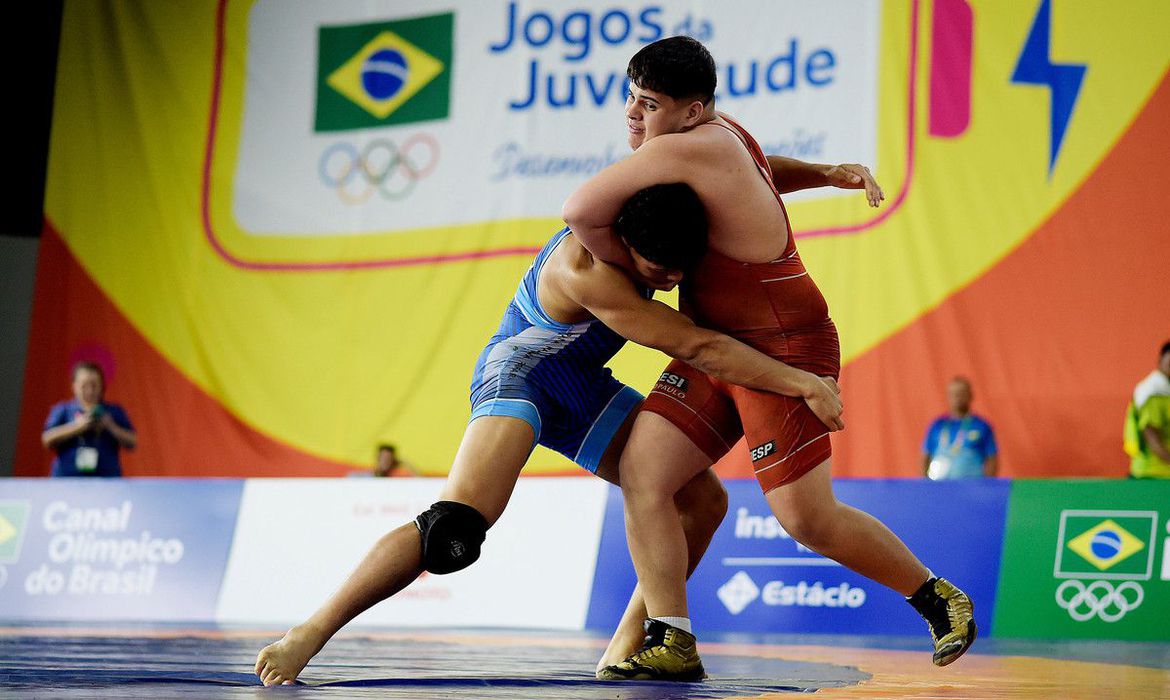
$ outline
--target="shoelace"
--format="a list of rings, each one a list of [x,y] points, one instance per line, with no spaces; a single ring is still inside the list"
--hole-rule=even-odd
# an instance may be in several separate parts
[[[632,659],[637,662],[652,659],[661,655],[665,652],[665,646],[653,646],[639,651]]]
[[[972,605],[968,599],[963,598],[951,604],[948,600],[948,614],[952,629],[957,628],[962,617],[969,617],[973,614]]]
[[[958,630],[963,617],[970,617],[973,611],[971,601],[962,596],[956,595],[951,598],[939,598],[940,606],[931,611],[931,615],[927,619],[932,637],[936,642],[941,638]]]
[[[665,644],[665,637],[657,638],[653,636],[647,635],[640,650],[621,663],[628,663],[632,665],[647,660],[652,659],[663,654],[667,651]]]

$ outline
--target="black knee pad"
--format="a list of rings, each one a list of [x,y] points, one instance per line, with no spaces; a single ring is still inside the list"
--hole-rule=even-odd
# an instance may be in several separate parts
[[[479,558],[481,545],[485,539],[488,524],[484,516],[471,506],[453,501],[439,501],[417,517],[414,521],[422,536],[422,562],[424,570],[436,574],[446,574],[461,570],[469,566]]]

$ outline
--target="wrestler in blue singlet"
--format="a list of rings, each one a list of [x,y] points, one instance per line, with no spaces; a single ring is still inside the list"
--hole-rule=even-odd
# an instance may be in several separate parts
[[[477,360],[471,386],[472,420],[486,415],[509,416],[525,420],[533,429],[538,443],[563,454],[585,469],[595,472],[614,434],[643,398],[638,392],[616,380],[605,366],[627,340],[595,319],[572,324],[555,322],[540,306],[536,284],[545,261],[570,232],[566,227],[545,244],[525,275],[506,310],[499,328]]]

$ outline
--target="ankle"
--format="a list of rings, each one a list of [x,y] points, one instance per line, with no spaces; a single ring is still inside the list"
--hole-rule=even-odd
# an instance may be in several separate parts
[[[308,646],[314,649],[314,654],[322,648],[331,636],[325,628],[311,621],[307,621],[289,629],[285,636],[290,641],[296,644]]]
[[[675,616],[658,616],[651,619],[661,622],[675,628],[680,629],[688,633],[693,633],[691,621],[689,617]]]

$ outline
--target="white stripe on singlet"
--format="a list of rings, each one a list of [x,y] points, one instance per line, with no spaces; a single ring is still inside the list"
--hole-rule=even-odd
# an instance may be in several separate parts
[[[754,473],[758,475],[762,472],[777,466],[795,455],[796,453],[818,440],[829,435],[829,433],[827,432],[819,436],[810,440],[794,450],[784,457],[770,465],[754,470]]]
[[[789,280],[805,276],[809,273],[805,271],[798,274],[775,278],[765,279],[761,280],[762,283]]]

